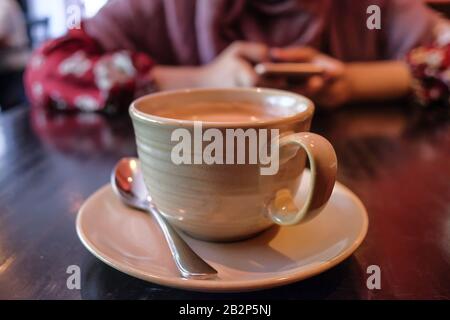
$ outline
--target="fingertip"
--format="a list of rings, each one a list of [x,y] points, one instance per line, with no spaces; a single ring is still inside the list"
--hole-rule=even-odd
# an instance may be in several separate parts
[[[269,51],[269,56],[273,59],[279,59],[282,55],[283,51],[279,48],[277,47],[273,47],[275,48],[270,48]]]
[[[308,86],[311,90],[316,91],[320,89],[323,86],[324,82],[323,78],[320,76],[312,76],[308,81]]]
[[[324,80],[319,76],[314,76],[307,80],[305,87],[305,91],[309,97],[314,96],[322,89],[324,84]]]

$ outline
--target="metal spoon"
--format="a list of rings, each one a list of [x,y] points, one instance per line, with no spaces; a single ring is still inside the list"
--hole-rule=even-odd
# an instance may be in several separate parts
[[[207,279],[217,276],[217,271],[196,254],[169,223],[162,216],[152,202],[146,188],[140,167],[138,158],[123,158],[118,162],[111,175],[111,182],[113,190],[126,205],[147,212],[151,213],[164,235],[169,247],[174,260],[183,278],[193,279]]]

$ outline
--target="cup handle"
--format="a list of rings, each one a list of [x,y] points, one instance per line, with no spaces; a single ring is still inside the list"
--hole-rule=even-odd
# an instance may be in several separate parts
[[[337,170],[337,158],[334,149],[329,141],[319,135],[308,132],[303,132],[288,135],[280,138],[279,143],[279,148],[295,145],[303,148],[306,152],[310,165],[311,176],[309,189],[306,201],[302,208],[298,209],[294,202],[294,197],[289,189],[282,189],[278,191],[268,207],[268,212],[270,217],[276,224],[283,225],[294,225],[309,220],[318,214],[323,208],[329,199],[331,195],[335,182]]]

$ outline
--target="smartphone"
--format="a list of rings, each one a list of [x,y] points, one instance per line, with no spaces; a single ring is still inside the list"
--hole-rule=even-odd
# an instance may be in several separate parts
[[[324,68],[320,66],[314,64],[308,63],[261,63],[254,66],[256,74],[263,76],[282,76],[289,77],[306,78],[315,75],[320,75],[324,73]]]

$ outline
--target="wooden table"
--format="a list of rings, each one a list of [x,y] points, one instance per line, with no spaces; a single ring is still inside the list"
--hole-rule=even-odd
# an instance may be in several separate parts
[[[335,146],[339,161],[339,180],[353,190],[364,202],[370,217],[369,232],[361,247],[347,260],[331,270],[308,280],[279,288],[253,293],[231,294],[208,294],[176,290],[144,282],[112,269],[91,255],[83,246],[77,237],[75,229],[76,214],[84,200],[99,187],[109,182],[110,171],[119,158],[135,154],[135,145],[130,122],[127,116],[109,118],[93,114],[49,116],[37,111],[31,117],[28,108],[19,108],[0,115],[0,299],[208,299],[213,298],[310,299],[450,299],[450,122],[447,110],[422,111],[399,104],[391,105],[357,106],[329,114],[316,115],[314,130],[328,137]],[[78,265],[81,269],[81,290],[69,290],[66,285],[68,265]],[[367,268],[370,264],[381,267],[381,290],[367,290]]]

